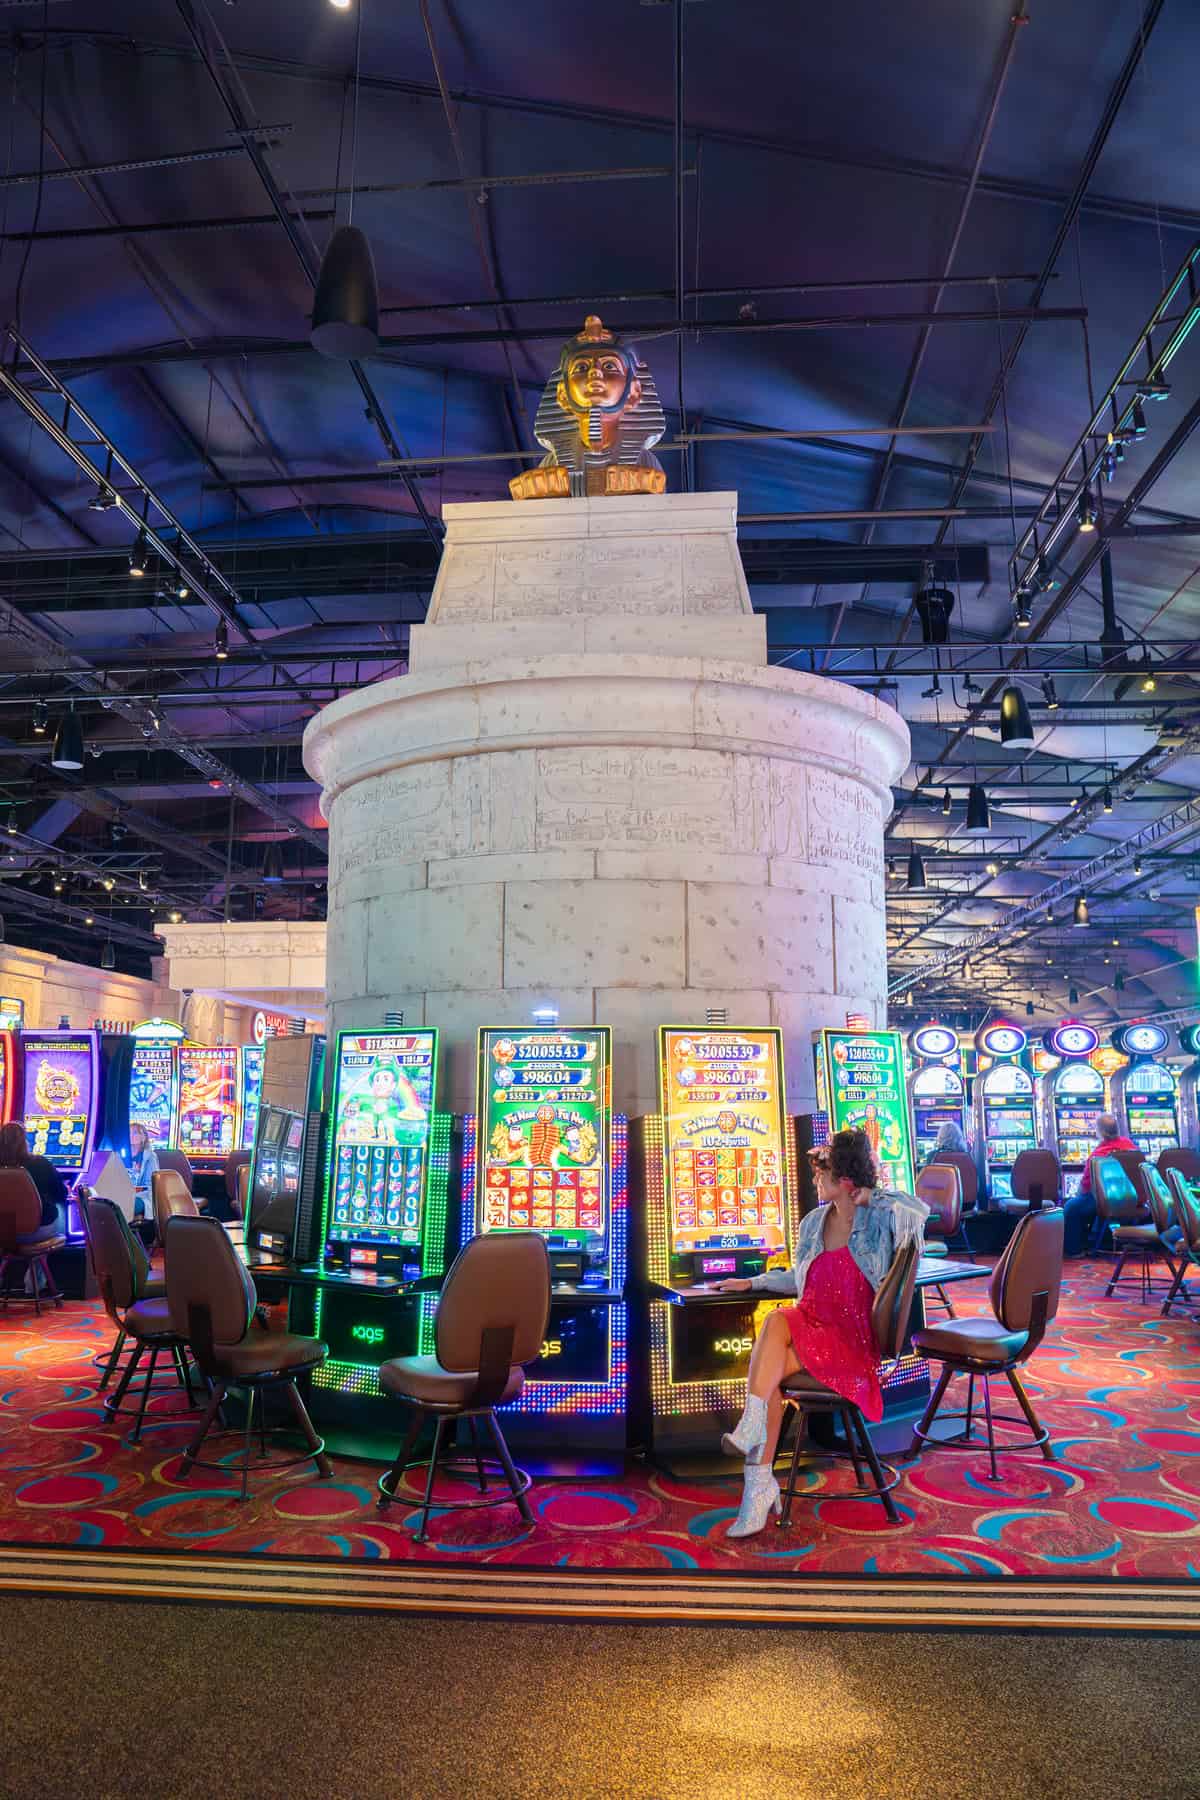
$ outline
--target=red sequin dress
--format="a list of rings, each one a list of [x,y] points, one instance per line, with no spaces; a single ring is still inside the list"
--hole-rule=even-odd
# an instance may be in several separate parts
[[[847,1400],[857,1405],[869,1422],[882,1419],[883,1404],[878,1372],[878,1352],[872,1326],[873,1290],[847,1245],[835,1250],[821,1252],[810,1265],[801,1299],[783,1310],[788,1322],[793,1348],[802,1368]]]

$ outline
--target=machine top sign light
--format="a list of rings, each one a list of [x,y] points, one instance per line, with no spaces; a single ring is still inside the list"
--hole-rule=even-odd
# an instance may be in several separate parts
[[[996,1021],[979,1032],[976,1041],[976,1048],[994,1058],[1012,1058],[1021,1054],[1027,1044],[1027,1035],[1020,1027],[1009,1021]]]
[[[1046,1045],[1054,1054],[1069,1058],[1087,1057],[1098,1047],[1099,1041],[1098,1033],[1091,1027],[1077,1022],[1065,1022],[1047,1034]]]
[[[957,1032],[937,1024],[931,1024],[915,1030],[910,1040],[910,1047],[916,1055],[927,1061],[938,1061],[956,1056],[958,1049]]]
[[[1161,1026],[1148,1022],[1121,1027],[1114,1035],[1114,1044],[1126,1054],[1141,1057],[1155,1056],[1167,1046],[1168,1032]]]

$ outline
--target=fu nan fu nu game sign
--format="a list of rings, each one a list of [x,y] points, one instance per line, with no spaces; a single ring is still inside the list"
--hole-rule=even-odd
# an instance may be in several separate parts
[[[829,1118],[831,1132],[851,1128],[865,1130],[884,1185],[911,1193],[914,1179],[910,1118],[908,1110],[901,1035],[895,1031],[855,1032],[824,1030],[814,1035],[818,1104]]]

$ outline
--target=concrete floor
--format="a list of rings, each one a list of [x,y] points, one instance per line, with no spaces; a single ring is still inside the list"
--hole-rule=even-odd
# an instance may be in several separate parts
[[[1189,1739],[1197,1650],[1188,1637],[828,1632],[543,1624],[5,1595],[0,1733],[0,1793],[104,1799],[142,1791],[158,1800],[439,1797],[633,1796],[807,1798],[988,1796],[992,1800],[1052,1795],[1174,1800],[1200,1792],[1200,1773]]]

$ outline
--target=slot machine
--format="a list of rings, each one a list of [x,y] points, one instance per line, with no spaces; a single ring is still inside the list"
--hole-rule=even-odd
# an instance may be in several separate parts
[[[60,1029],[20,1034],[19,1045],[23,1079],[23,1120],[31,1154],[46,1157],[61,1171],[69,1189],[90,1166],[101,1133],[102,1073],[100,1033]],[[67,1236],[75,1242],[83,1239],[82,1219],[74,1200],[67,1200]]]
[[[142,1124],[151,1146],[156,1149],[174,1149],[179,1097],[178,1047],[184,1036],[182,1027],[171,1021],[156,1018],[145,1021],[134,1028],[129,1098],[129,1122]]]
[[[0,1124],[9,1122],[13,1116],[19,1097],[18,1055],[16,1032],[5,1028],[0,1030]]]
[[[1165,1028],[1149,1021],[1120,1026],[1112,1035],[1112,1046],[1130,1060],[1109,1080],[1112,1102],[1122,1130],[1152,1162],[1164,1151],[1180,1145],[1179,1097],[1174,1072],[1159,1059],[1170,1038]]]
[[[482,1232],[534,1230],[544,1237],[551,1265],[552,1295],[550,1319],[541,1356],[527,1368],[522,1396],[503,1409],[505,1436],[521,1447],[584,1453],[624,1451],[628,1397],[628,1356],[625,1287],[627,1260],[627,1122],[611,1109],[611,1033],[607,1027],[485,1028],[479,1032],[476,1113],[463,1119],[462,1242]]]
[[[308,1034],[302,1038],[271,1039],[267,1044],[262,1067],[261,1097],[256,1108],[256,1133],[248,1185],[244,1238],[247,1262],[253,1270],[260,1262],[283,1260],[305,1262],[318,1254],[324,1117],[322,1112],[326,1039]]]
[[[983,1148],[986,1192],[992,1201],[1012,1197],[1011,1167],[1022,1150],[1038,1148],[1034,1083],[1026,1066],[1027,1034],[1013,1022],[1001,1018],[986,1025],[976,1034],[975,1045],[980,1067],[973,1085],[977,1136]]]
[[[966,1098],[957,1033],[951,1028],[932,1022],[911,1032],[908,1042],[909,1053],[916,1065],[908,1083],[917,1164],[923,1166],[936,1147],[938,1136],[944,1124],[954,1123],[965,1133]]]
[[[826,1030],[813,1034],[818,1108],[827,1115],[831,1134],[844,1129],[861,1129],[867,1134],[883,1185],[911,1194],[914,1180],[911,1126],[906,1090],[901,1033],[893,1031]]]
[[[1181,1048],[1192,1060],[1181,1073],[1179,1084],[1179,1099],[1181,1123],[1183,1128],[1182,1144],[1187,1148],[1200,1148],[1200,1023],[1182,1028],[1180,1035]]]
[[[206,1046],[184,1043],[178,1047],[179,1096],[176,1147],[186,1155],[195,1170],[213,1172],[221,1171],[229,1154],[239,1146],[239,1053],[236,1046]]]
[[[432,1352],[436,1288],[445,1271],[453,1120],[436,1109],[438,1035],[435,1029],[390,1029],[340,1032],[335,1043],[320,1228],[322,1284],[315,1289],[312,1329],[329,1345],[330,1358],[312,1374],[313,1386],[377,1403],[381,1398],[377,1366],[395,1356]],[[270,1105],[275,1081],[264,1076],[264,1093]],[[288,1149],[286,1134],[278,1152],[283,1163]]]
[[[1080,1022],[1067,1020],[1044,1035],[1044,1047],[1061,1062],[1059,1067],[1043,1079],[1043,1133],[1059,1156],[1063,1199],[1074,1197],[1078,1190],[1088,1158],[1096,1147],[1098,1121],[1108,1107],[1105,1079],[1089,1060],[1100,1043],[1096,1030]]]
[[[659,1113],[631,1120],[632,1159],[639,1200],[636,1246],[639,1290],[637,1358],[643,1427],[659,1460],[673,1453],[716,1449],[721,1432],[742,1407],[751,1349],[764,1318],[781,1302],[777,1296],[719,1293],[722,1280],[753,1277],[771,1266],[789,1266],[799,1217],[799,1187],[793,1128],[785,1109],[782,1033],[776,1028],[665,1027],[658,1033]]]
[[[239,1049],[239,1148],[253,1151],[255,1141],[263,1079],[264,1051],[260,1046],[246,1045]]]

